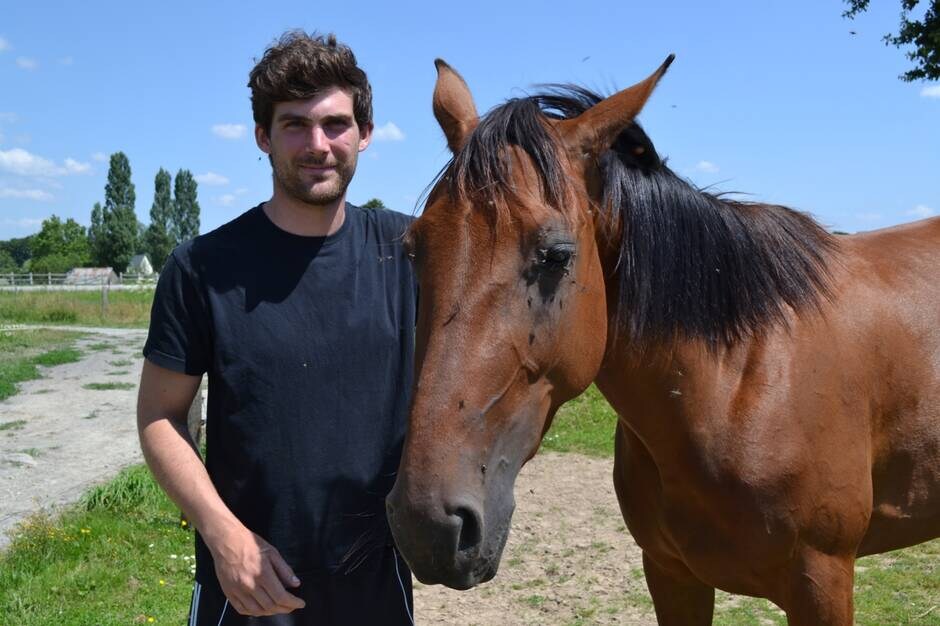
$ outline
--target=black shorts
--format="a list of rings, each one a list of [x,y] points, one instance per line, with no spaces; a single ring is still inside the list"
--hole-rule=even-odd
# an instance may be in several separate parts
[[[411,574],[404,562],[394,549],[386,548],[380,558],[372,558],[352,573],[309,578],[299,574],[301,587],[287,590],[304,600],[306,607],[288,614],[262,617],[248,617],[238,614],[229,603],[215,580],[210,584],[195,583],[188,626],[350,626],[369,625],[413,626],[413,606]]]

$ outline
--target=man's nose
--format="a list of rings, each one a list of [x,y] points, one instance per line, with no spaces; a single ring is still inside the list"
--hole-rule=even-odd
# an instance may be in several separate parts
[[[313,126],[308,139],[308,148],[311,152],[320,153],[325,153],[329,151],[329,140],[323,128],[319,126]]]

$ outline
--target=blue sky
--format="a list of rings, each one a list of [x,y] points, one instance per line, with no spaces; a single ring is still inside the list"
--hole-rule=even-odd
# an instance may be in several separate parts
[[[829,227],[851,231],[868,230],[940,213],[940,84],[906,84],[896,77],[910,66],[901,51],[883,44],[880,37],[898,26],[899,0],[875,0],[869,12],[852,21],[842,19],[842,1],[635,2],[518,2],[430,3],[408,2],[163,2],[158,5],[127,2],[6,2],[0,20],[0,239],[30,235],[52,213],[88,224],[92,204],[103,200],[108,154],[121,150],[129,156],[136,188],[138,219],[147,223],[157,168],[192,170],[198,180],[204,233],[270,196],[270,168],[254,144],[246,78],[254,60],[279,33],[289,28],[334,32],[353,48],[374,85],[377,139],[362,157],[348,197],[355,203],[377,196],[392,208],[412,213],[418,196],[449,155],[431,110],[435,57],[442,57],[465,76],[481,112],[542,82],[574,82],[605,90],[627,86],[649,74],[672,51],[678,57],[639,119],[672,168],[695,182],[808,211]]]

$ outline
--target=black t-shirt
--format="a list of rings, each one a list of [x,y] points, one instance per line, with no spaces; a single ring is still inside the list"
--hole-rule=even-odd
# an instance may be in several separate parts
[[[223,500],[246,526],[274,545],[298,574],[325,574],[348,568],[388,538],[384,504],[399,463],[411,393],[417,285],[400,239],[413,218],[388,210],[366,210],[347,204],[344,224],[329,237],[302,237],[278,229],[257,206],[224,226],[178,247],[168,260],[157,287],[144,355],[156,365],[193,376],[208,372],[206,464],[210,477]],[[197,535],[197,579],[204,584],[215,577],[210,552]]]

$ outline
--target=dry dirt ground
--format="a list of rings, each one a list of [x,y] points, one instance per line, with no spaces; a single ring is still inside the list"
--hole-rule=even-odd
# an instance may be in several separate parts
[[[612,462],[577,455],[547,453],[536,456],[523,470],[516,484],[517,509],[499,572],[494,580],[466,593],[415,584],[416,620],[418,624],[505,625],[526,624],[655,624],[642,575],[640,553],[623,526],[611,481]],[[40,509],[52,510],[75,501],[91,486],[106,481],[124,467],[141,461],[135,425],[136,386],[142,362],[141,351],[146,332],[137,330],[85,329],[87,333],[76,345],[85,354],[79,362],[45,369],[41,379],[20,384],[20,393],[0,403],[0,423],[23,421],[21,427],[0,432],[0,548],[8,543],[6,532],[27,514]],[[102,390],[84,388],[90,383],[127,383],[134,388]]]

